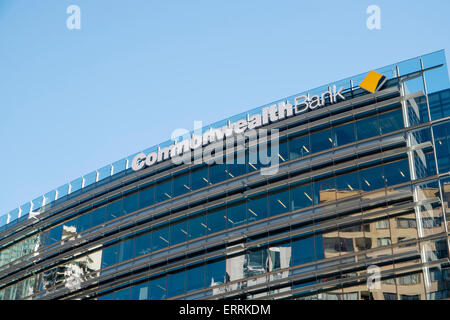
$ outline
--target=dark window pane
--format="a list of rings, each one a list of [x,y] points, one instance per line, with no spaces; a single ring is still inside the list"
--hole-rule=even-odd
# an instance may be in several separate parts
[[[172,179],[170,178],[165,180],[164,180],[157,183],[156,190],[156,200],[157,202],[161,202],[169,199],[172,198]]]
[[[283,189],[278,189],[270,191],[269,194],[268,198],[269,206],[269,216],[273,216],[284,213],[289,211],[289,193],[287,188],[281,188]]]
[[[144,282],[144,283],[139,284],[132,287],[131,290],[131,300],[147,300],[148,298],[148,290],[149,292],[148,286],[148,282]]]
[[[291,206],[292,210],[296,210],[312,206],[313,195],[312,192],[311,183],[306,183],[305,182],[291,186]]]
[[[169,274],[167,277],[167,298],[179,295],[184,293],[185,287],[185,272],[183,271],[178,271],[180,272]]]
[[[124,241],[122,241],[120,242],[119,247],[119,255],[118,262],[121,262],[126,261],[134,257],[133,247],[134,245],[134,239],[128,239]]]
[[[137,210],[138,200],[138,194],[139,193],[135,192],[134,193],[124,196],[123,201],[123,214],[125,215],[129,213],[133,212]]]
[[[379,135],[379,130],[378,121],[376,116],[372,116],[372,117],[361,120],[356,121],[357,135],[357,139],[360,140],[366,139]]]
[[[385,134],[402,129],[404,127],[403,120],[402,111],[403,110],[400,109],[393,111],[379,115],[379,119],[381,134]]]
[[[162,227],[164,228],[157,229],[152,232],[152,251],[154,251],[167,247],[169,244],[169,232],[168,227]]]
[[[391,163],[384,165],[384,171],[386,180],[386,184],[387,186],[391,186],[402,183],[410,181],[409,167],[407,158],[403,160]]]
[[[187,279],[186,287],[186,291],[192,291],[200,289],[203,289],[205,285],[205,266],[203,263],[202,265],[192,268],[186,270],[186,281]]]
[[[175,245],[179,243],[186,242],[188,233],[187,232],[187,221],[185,220],[186,221],[177,222],[172,224],[171,222],[170,227],[170,245]]]
[[[351,143],[355,141],[355,124],[356,123],[352,122],[350,123],[338,126],[334,128],[333,129],[333,138],[334,146],[336,147],[345,145]]]
[[[360,180],[361,186],[364,191],[369,191],[379,189],[384,187],[383,170],[382,166],[377,167],[361,170],[360,175]]]
[[[245,201],[240,201],[228,204],[227,209],[227,214],[228,224],[229,228],[230,228],[246,223],[246,205]]]
[[[210,262],[206,264],[206,287],[211,287],[216,285],[223,284],[226,282],[226,277],[225,262],[224,260],[220,260],[215,262]]]
[[[130,298],[130,287],[126,287],[128,288],[125,288],[115,292],[114,295],[114,300],[129,300]]]
[[[90,213],[85,213],[78,217],[77,220],[77,229],[78,233],[80,233],[90,228],[91,226],[91,213],[89,212]]]
[[[191,188],[192,190],[196,190],[205,187],[210,184],[209,183],[208,170],[208,166],[203,166],[203,167],[192,170],[191,175]]]
[[[117,263],[118,249],[118,245],[117,244],[113,245],[102,250],[102,268],[105,268],[113,265]]]
[[[209,181],[213,184],[221,182],[231,177],[227,174],[227,168],[226,164],[214,164],[209,166],[209,177],[210,177]]]
[[[309,135],[305,135],[305,136],[293,138],[289,140],[289,159],[293,159],[305,156],[310,154],[311,148],[310,150]]]
[[[144,255],[150,252],[151,250],[151,236],[152,236],[151,232],[147,232],[139,235],[134,239],[135,243],[135,250],[136,254],[134,255],[139,256]]]
[[[331,179],[327,179],[314,182],[314,204],[318,204],[331,201],[335,201],[336,199],[336,189],[335,182],[334,178],[329,178]]]
[[[167,295],[166,282],[166,277],[162,277],[162,278],[153,279],[149,281],[149,299],[152,300],[161,300],[166,299]]]
[[[352,172],[354,173],[350,173],[336,177],[337,197],[337,199],[341,199],[347,197],[353,196],[358,194],[360,189],[359,185],[359,181],[358,172]]]
[[[103,207],[96,209],[92,212],[92,226],[97,226],[105,222],[106,218],[106,206],[103,206]]]
[[[226,209],[225,205],[220,207],[209,210],[207,217],[207,225],[209,229],[209,233],[213,233],[221,231],[225,229],[226,229]]]
[[[189,180],[190,176],[188,171],[187,173],[181,174],[173,177],[173,196],[178,196],[186,193],[190,191],[190,182]]]
[[[153,183],[152,185],[148,186],[146,186],[142,189],[140,190],[139,197],[139,208],[144,208],[150,206],[154,204],[155,190]]]
[[[194,239],[206,235],[208,230],[206,218],[206,215],[203,213],[192,216],[191,216],[188,221],[189,226],[188,227],[189,235],[189,239]]]
[[[117,200],[108,204],[107,207],[107,214],[108,220],[112,220],[116,218],[121,216],[123,211],[122,210],[122,200],[121,198]]]
[[[315,250],[314,237],[310,237],[305,239],[293,239],[292,244],[292,265],[299,265],[315,261]]]
[[[246,159],[245,152],[241,151],[232,157],[227,158],[227,173],[229,176],[229,178],[233,178],[238,176],[243,175],[246,173]]]
[[[248,200],[248,222],[250,222],[266,218],[267,216],[268,209],[267,194],[263,194],[255,197],[249,197]]]
[[[331,129],[328,129],[323,131],[312,134],[311,134],[310,138],[311,144],[311,153],[315,153],[326,150],[331,149],[333,145],[333,141],[331,135]]]

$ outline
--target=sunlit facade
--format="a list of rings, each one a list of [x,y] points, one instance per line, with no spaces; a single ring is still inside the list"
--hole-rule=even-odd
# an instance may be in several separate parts
[[[358,86],[368,73],[332,83],[304,94],[317,95],[335,86],[342,87],[345,100],[268,124],[266,128],[279,130],[279,169],[272,175],[261,175],[262,164],[249,161],[249,147],[232,155],[243,163],[204,164],[175,164],[167,160],[134,172],[131,167],[132,156],[107,166],[48,193],[0,218],[0,299],[96,299],[100,300],[209,299],[398,300],[432,300],[449,298],[450,277],[448,224],[450,195],[450,87],[444,51],[433,53],[377,69],[388,80],[373,94]],[[218,125],[250,117],[259,108],[222,121]],[[294,103],[296,95],[279,100]]]

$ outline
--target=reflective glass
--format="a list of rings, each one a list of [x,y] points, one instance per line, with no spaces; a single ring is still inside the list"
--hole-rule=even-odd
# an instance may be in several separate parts
[[[296,210],[307,207],[312,206],[313,202],[312,184],[308,182],[304,182],[302,183],[296,184],[292,186],[290,191],[291,195],[291,208],[292,210]]]
[[[267,194],[263,193],[265,194],[262,195],[250,197],[249,196],[247,205],[248,207],[248,220],[249,222],[256,221],[262,219],[267,218],[268,209]]]
[[[324,150],[331,149],[333,145],[333,142],[331,133],[331,129],[327,129],[316,133],[311,134],[310,138],[311,144],[311,151],[312,153],[316,153]]]
[[[355,141],[355,124],[356,123],[352,122],[350,123],[338,126],[333,128],[333,137],[334,147],[337,147],[345,145],[351,143]]]
[[[360,140],[366,139],[379,135],[379,131],[378,120],[376,116],[373,116],[362,120],[358,120],[356,123],[357,135],[357,139]]]
[[[164,227],[164,228],[157,229],[152,232],[152,251],[154,251],[167,247],[169,244],[169,232],[168,227]]]
[[[152,300],[162,300],[167,298],[167,296],[166,277],[160,277],[162,278],[153,279],[149,281],[149,299]]]
[[[284,188],[281,188],[269,191],[268,199],[269,205],[269,216],[273,216],[287,212],[289,209],[289,194],[288,189],[283,187]]]
[[[237,202],[229,203],[227,207],[227,213],[228,227],[230,228],[238,226],[243,224],[246,223],[246,205],[245,201],[239,201]]]
[[[305,135],[305,136],[298,137],[290,140],[289,143],[289,159],[294,159],[308,155],[311,152],[309,140],[309,135]]]

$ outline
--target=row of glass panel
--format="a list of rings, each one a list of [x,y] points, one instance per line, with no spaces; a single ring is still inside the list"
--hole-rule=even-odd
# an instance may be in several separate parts
[[[76,227],[77,233],[81,232],[102,223],[134,211],[177,196],[259,169],[262,165],[248,163],[248,151],[245,159],[247,164],[217,164],[209,166],[202,166],[172,177],[159,180],[146,186],[140,187],[140,198],[137,202],[137,194],[132,194],[115,201],[113,200],[106,206],[84,214],[72,221],[72,227]],[[403,128],[402,110],[398,109],[360,120],[336,126],[316,133],[290,137],[279,145],[279,154],[280,162],[294,159],[335,147],[345,145],[361,139],[365,139],[382,134],[386,134]],[[62,233],[57,227],[49,231],[48,241],[44,245],[49,245],[61,239],[58,235]],[[8,262],[0,260],[0,266]]]

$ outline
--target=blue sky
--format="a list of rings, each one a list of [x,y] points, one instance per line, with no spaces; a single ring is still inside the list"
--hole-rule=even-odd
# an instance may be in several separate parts
[[[410,1],[351,0],[333,1],[287,1],[243,0],[163,1],[136,0],[124,1],[98,0],[0,0],[0,132],[1,158],[0,215],[76,178],[136,152],[169,139],[173,129],[180,128],[192,129],[194,120],[201,120],[205,125],[299,92],[402,60],[441,49],[450,50],[449,0]],[[366,27],[366,8],[373,3],[381,8],[381,30],[370,31]],[[66,8],[73,3],[81,8],[81,30],[67,30],[66,25]]]

